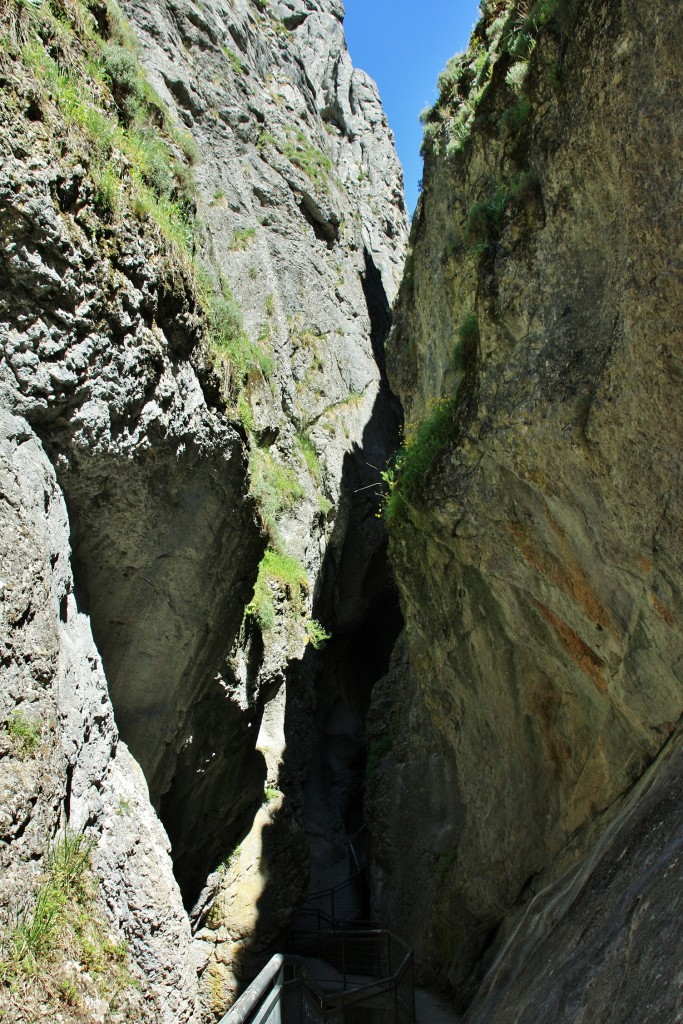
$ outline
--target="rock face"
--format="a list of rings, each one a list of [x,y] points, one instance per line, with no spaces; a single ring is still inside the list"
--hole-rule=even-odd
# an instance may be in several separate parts
[[[534,899],[489,972],[466,1018],[468,1024],[496,1024],[513,1018],[523,1024],[537,1020],[578,1021],[679,1021],[683,1012],[683,998],[672,952],[680,946],[681,892],[680,858],[683,833],[680,808],[683,752],[679,735],[637,786],[620,813],[595,846],[584,864]]]
[[[646,16],[617,2],[547,5],[548,17],[491,4],[466,57],[444,73],[442,97],[430,117],[424,183],[388,356],[390,377],[405,406],[409,442],[390,502],[392,551],[407,627],[405,642],[374,698],[370,739],[383,760],[371,783],[368,805],[375,850],[376,912],[415,945],[423,972],[453,985],[464,1005],[502,932],[498,926],[591,847],[627,792],[672,734],[683,710],[681,589],[680,388],[680,276],[673,255],[680,241],[675,204],[680,170],[680,24],[669,4],[657,4]]]
[[[327,629],[355,630],[369,609],[363,578],[385,562],[386,536],[369,499],[355,500],[350,485],[373,488],[396,439],[399,418],[383,377],[383,344],[408,233],[400,169],[374,83],[352,67],[345,47],[340,2],[216,3],[128,4],[147,76],[169,108],[155,117],[194,139],[196,228],[193,257],[171,237],[179,224],[148,217],[149,199],[131,201],[129,217],[119,215],[91,145],[55,79],[37,78],[18,50],[41,18],[19,12],[2,66],[0,209],[0,336],[6,509],[12,537],[26,540],[7,567],[6,649],[0,708],[7,725],[17,704],[42,722],[48,773],[4,757],[7,814],[3,867],[19,880],[2,895],[7,909],[53,833],[66,822],[98,837],[94,863],[114,931],[127,938],[151,1020],[192,1020],[224,1010],[234,987],[235,959],[253,940],[254,914],[214,917],[208,945],[192,941],[181,898],[191,907],[211,873],[243,836],[269,816],[270,888],[277,893],[278,853],[293,836],[297,870],[291,888],[260,915],[263,949],[282,926],[307,882],[300,788],[307,767],[314,655],[307,645],[317,586],[338,596],[340,575],[355,577],[353,594],[326,601]],[[233,356],[209,354],[210,319],[203,294],[220,280],[221,291],[241,304],[246,343],[262,355],[262,369],[236,374]],[[246,615],[265,546],[276,546],[279,554],[300,566],[299,594],[276,578],[267,581],[275,622]],[[56,53],[66,38],[79,69],[79,18],[116,22],[110,5],[94,5],[92,15],[74,4],[75,36],[59,35],[49,20],[40,30]],[[233,876],[211,874],[199,918],[222,885],[217,907],[230,908]],[[135,152],[113,148],[109,160],[127,189],[135,177]],[[103,79],[91,91],[108,116],[124,80],[110,71],[112,98]],[[244,870],[268,882],[262,845]],[[286,792],[255,818],[267,785]],[[118,42],[106,58],[133,74]],[[360,536],[367,560],[350,571]],[[198,1006],[197,969],[210,981]]]
[[[134,973],[144,986],[127,1010],[137,1021],[194,1021],[197,987],[193,941],[172,870],[167,838],[150,805],[147,787],[142,773],[118,737],[101,662],[86,616],[79,612],[73,591],[66,507],[53,468],[26,420],[3,411],[0,416],[0,457],[2,469],[2,711],[3,723],[17,713],[39,732],[38,750],[24,758],[11,730],[1,733],[0,784],[3,796],[2,825],[2,904],[15,909],[35,882],[37,871],[57,830],[68,826],[76,832],[87,826],[97,842],[92,859],[101,882],[100,897],[106,907],[114,935],[128,940]],[[9,1020],[27,1019],[14,1016],[2,990],[3,1009]]]

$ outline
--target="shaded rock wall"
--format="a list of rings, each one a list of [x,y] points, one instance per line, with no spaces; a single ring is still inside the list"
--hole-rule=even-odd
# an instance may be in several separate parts
[[[510,1020],[511,1013],[522,1023],[546,1019],[561,1021],[596,1020],[628,1022],[680,1020],[683,1013],[683,1000],[673,952],[680,946],[681,891],[681,766],[683,751],[678,734],[626,801],[622,810],[594,847],[586,861],[533,900],[489,972],[465,1020],[470,1024]]]
[[[488,47],[494,63],[465,146],[430,151],[387,363],[411,427],[432,416],[433,400],[448,400],[448,439],[392,521],[391,548],[407,624],[405,658],[376,693],[374,740],[390,748],[370,788],[378,913],[415,944],[422,969],[456,986],[463,1002],[473,993],[471,972],[493,940],[500,922],[591,846],[616,806],[674,730],[683,709],[681,606],[680,378],[677,183],[680,178],[680,23],[670,6],[660,3],[646,14],[613,0],[570,7],[571,27],[550,20],[529,60],[524,87],[527,111],[514,122],[504,114],[520,100],[507,81],[514,57],[491,41],[500,36],[502,4],[477,28],[473,45]],[[520,31],[526,14],[513,11],[508,31]]]

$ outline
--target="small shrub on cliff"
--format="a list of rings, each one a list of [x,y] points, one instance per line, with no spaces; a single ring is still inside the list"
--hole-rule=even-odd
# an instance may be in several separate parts
[[[329,157],[311,144],[303,132],[298,129],[294,133],[290,133],[287,141],[282,151],[284,156],[293,164],[298,167],[316,184],[323,189],[328,189],[328,177],[332,167],[332,163]]]
[[[299,448],[313,479],[318,486],[321,481],[322,471],[316,449],[310,436],[306,431],[302,430],[296,433],[297,444]]]
[[[331,639],[331,635],[321,624],[317,619],[307,619],[305,626],[308,639],[314,649],[319,650],[323,648],[329,639]]]
[[[452,366],[456,373],[464,372],[472,352],[478,346],[480,335],[478,318],[476,312],[470,312],[463,318],[458,331],[458,341],[454,350],[452,360]]]
[[[516,135],[526,124],[529,119],[533,108],[531,102],[525,97],[521,97],[518,101],[504,111],[501,117],[500,125],[503,134],[509,136]]]
[[[280,549],[282,545],[278,522],[282,513],[293,508],[296,503],[305,496],[305,492],[294,471],[278,462],[268,450],[253,447],[250,456],[250,494],[254,497],[264,530],[267,534],[273,547]]]
[[[500,186],[496,191],[484,199],[473,204],[468,213],[464,228],[464,238],[469,251],[476,254],[483,252],[497,241],[500,233],[508,199],[507,192]]]
[[[93,201],[96,210],[103,219],[113,220],[119,211],[121,201],[122,183],[121,179],[114,169],[108,166],[103,167],[98,165],[93,170],[92,174],[94,186]]]
[[[233,399],[238,398],[251,371],[259,371],[266,380],[270,378],[274,368],[272,354],[265,346],[265,338],[263,344],[252,342],[245,331],[241,308],[227,282],[222,281],[220,294],[204,289],[203,304],[207,314],[209,329],[209,345],[214,357],[227,365]]]
[[[132,122],[138,112],[144,100],[145,94],[144,81],[139,63],[134,53],[129,49],[118,44],[108,44],[103,47],[101,60],[105,78],[109,84],[122,116],[128,123]]]
[[[256,230],[253,226],[242,230],[234,230],[232,240],[228,248],[233,251],[245,250],[253,243],[256,234]]]
[[[263,630],[273,629],[276,621],[275,601],[277,593],[297,614],[302,608],[304,595],[308,588],[308,579],[304,567],[294,558],[269,548],[262,557],[252,600],[247,607],[247,613],[256,619]]]

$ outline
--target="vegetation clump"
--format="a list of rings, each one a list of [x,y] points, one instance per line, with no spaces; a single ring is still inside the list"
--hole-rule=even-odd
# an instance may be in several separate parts
[[[229,249],[234,251],[245,250],[253,243],[256,234],[256,230],[253,226],[245,229],[235,230],[230,244]]]
[[[288,138],[282,151],[284,156],[293,164],[303,171],[312,181],[322,189],[326,190],[330,187],[328,181],[332,166],[332,162],[328,156],[312,145],[301,130],[297,129],[296,131],[288,133]]]
[[[130,209],[137,217],[152,219],[168,242],[188,258],[191,254],[194,187],[189,167],[197,158],[197,149],[191,139],[171,121],[165,106],[149,84],[140,65],[134,35],[114,0],[87,5],[80,0],[0,0],[0,15],[3,21],[2,60],[19,61],[34,83],[41,106],[63,125],[73,149],[87,152],[94,208],[105,222],[111,222]]]
[[[421,119],[424,126],[423,153],[431,151],[452,156],[464,150],[470,138],[477,111],[490,85],[495,64],[502,58],[508,65],[504,81],[516,100],[501,116],[500,128],[504,137],[520,133],[527,123],[532,109],[530,101],[523,95],[531,62],[541,31],[553,32],[560,38],[561,48],[574,22],[578,6],[576,0],[537,0],[531,4],[524,0],[508,0],[503,4],[485,0],[481,4],[483,19],[475,29],[468,50],[451,58],[438,79],[439,96],[435,104],[422,112]]]
[[[41,732],[40,723],[29,717],[20,709],[15,709],[5,722],[5,726],[14,743],[15,748],[22,759],[26,759],[33,756],[36,752],[40,741]]]
[[[247,608],[247,614],[253,616],[265,632],[275,626],[276,618],[275,601],[278,594],[297,615],[303,610],[303,601],[308,588],[308,579],[305,569],[296,559],[270,548],[265,552],[260,564],[253,597]]]
[[[56,1020],[67,1003],[77,1011],[92,994],[92,986],[111,1012],[116,1010],[128,990],[137,986],[128,969],[127,943],[112,940],[103,912],[96,899],[97,883],[91,869],[91,856],[95,843],[81,834],[64,831],[49,850],[45,871],[31,900],[17,912],[13,922],[9,922],[0,939],[0,1016],[4,1001],[20,999],[30,1017],[31,1009]]]
[[[400,516],[414,499],[425,477],[437,459],[446,449],[453,435],[455,397],[441,397],[433,400],[429,403],[425,417],[410,426],[406,431],[402,444],[391,465],[380,474],[387,488],[384,498],[383,511],[385,519],[390,522]]]
[[[389,732],[375,740],[369,747],[366,765],[366,779],[370,779],[375,775],[379,768],[383,759],[392,751],[398,734],[398,727],[394,726]]]
[[[310,618],[306,621],[305,626],[308,640],[316,650],[322,649],[331,638],[331,634],[324,628],[318,620]]]
[[[290,510],[305,496],[305,492],[294,471],[277,461],[269,450],[255,447],[251,451],[250,466],[250,492],[256,501],[264,529],[274,547],[281,546],[280,534],[278,520],[283,512]]]

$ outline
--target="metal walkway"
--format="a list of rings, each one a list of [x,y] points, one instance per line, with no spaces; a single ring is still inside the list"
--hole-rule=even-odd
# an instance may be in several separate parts
[[[287,935],[287,953],[275,955],[219,1024],[379,1024],[415,1024],[415,999],[412,950],[380,924],[359,921],[364,894],[365,878],[357,850],[350,842],[350,877],[332,888],[311,893],[303,903]]]

